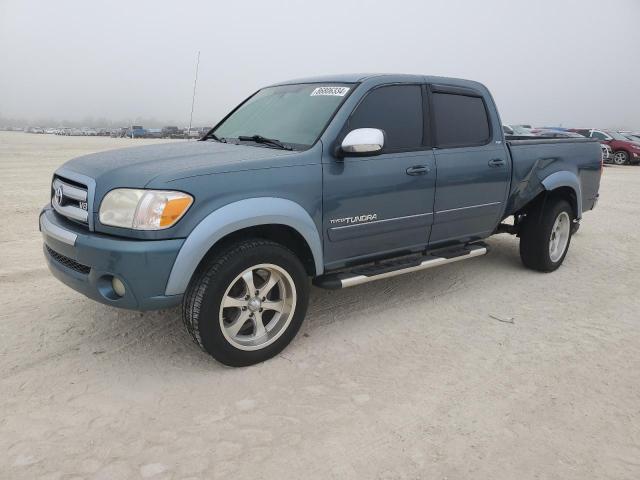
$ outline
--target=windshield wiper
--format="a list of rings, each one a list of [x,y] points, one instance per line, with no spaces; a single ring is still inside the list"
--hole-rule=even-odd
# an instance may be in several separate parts
[[[257,134],[250,136],[239,136],[237,140],[244,141],[255,141],[253,142],[274,146],[283,150],[293,150],[293,148],[289,146],[284,144],[280,141],[275,139],[268,138]]]
[[[216,136],[215,133],[211,132],[210,132],[203,137],[202,140],[212,139],[218,142],[223,143],[227,143],[227,142],[226,138]]]

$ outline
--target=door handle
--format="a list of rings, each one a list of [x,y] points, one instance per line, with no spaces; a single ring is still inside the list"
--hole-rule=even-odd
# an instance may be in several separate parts
[[[489,160],[488,165],[491,167],[498,167],[503,166],[505,165],[505,161],[502,159],[491,159],[493,160]]]
[[[406,169],[406,174],[414,176],[427,174],[430,170],[429,166],[423,165],[416,165]]]

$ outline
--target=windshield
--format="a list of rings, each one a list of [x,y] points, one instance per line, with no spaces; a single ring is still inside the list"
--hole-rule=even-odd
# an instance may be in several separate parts
[[[628,140],[625,136],[614,131],[608,131],[604,132],[606,133],[614,139],[617,140],[628,141]]]
[[[234,139],[258,135],[270,139],[274,139],[298,148],[307,148],[314,144],[336,111],[354,86],[350,84],[322,83],[324,84],[299,84],[270,87],[261,90],[244,103],[213,131],[217,138]]]

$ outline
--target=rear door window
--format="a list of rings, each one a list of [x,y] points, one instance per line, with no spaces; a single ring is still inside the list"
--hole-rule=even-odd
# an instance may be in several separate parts
[[[435,92],[432,96],[433,117],[435,122],[436,144],[440,148],[474,146],[483,145],[489,142],[490,136],[490,125],[483,99],[481,97],[466,95]]]

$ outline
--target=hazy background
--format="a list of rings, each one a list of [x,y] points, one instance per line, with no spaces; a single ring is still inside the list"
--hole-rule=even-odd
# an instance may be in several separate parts
[[[349,72],[402,72],[464,77],[479,80],[491,88],[505,123],[530,123],[537,125],[591,126],[640,129],[640,0],[526,0],[440,1],[396,0],[387,2],[332,0],[318,2],[246,1],[225,2],[203,1],[51,1],[0,0],[0,118],[34,123],[76,121],[98,126],[104,121],[141,121],[188,125],[197,50],[202,50],[193,125],[210,125],[251,92],[271,82],[317,74]]]

